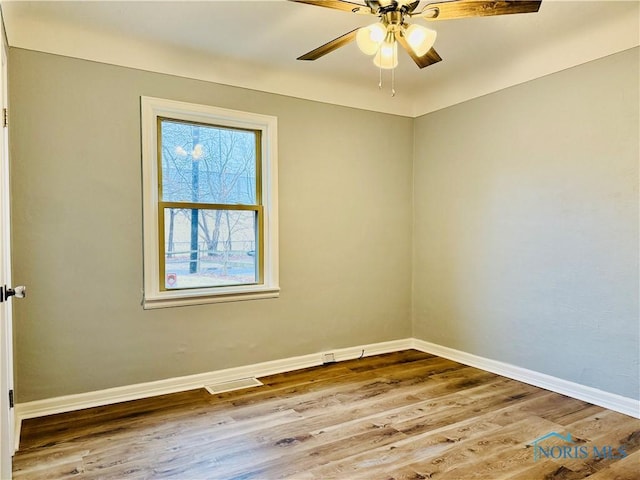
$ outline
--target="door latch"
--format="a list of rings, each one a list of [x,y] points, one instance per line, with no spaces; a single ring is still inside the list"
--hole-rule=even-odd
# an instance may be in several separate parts
[[[17,298],[25,298],[26,296],[26,287],[24,286],[18,286],[14,288],[13,289],[5,286],[4,289],[4,293],[2,296],[5,301],[9,299],[9,297],[14,296]],[[1,293],[2,289],[0,289]]]

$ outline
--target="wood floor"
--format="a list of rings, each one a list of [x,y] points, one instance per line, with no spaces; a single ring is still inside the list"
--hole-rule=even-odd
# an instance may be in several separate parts
[[[494,479],[605,480],[640,479],[640,420],[428,354],[410,350],[261,378],[265,386],[213,396],[203,389],[23,421],[20,449],[14,459],[14,479],[226,479],[397,479]],[[534,441],[552,432],[565,436],[571,434],[571,444],[553,435],[534,446]]]

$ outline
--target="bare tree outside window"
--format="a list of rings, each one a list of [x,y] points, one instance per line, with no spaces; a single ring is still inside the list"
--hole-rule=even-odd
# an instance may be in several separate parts
[[[171,206],[164,208],[164,236],[165,288],[170,289],[249,284],[257,283],[259,279],[257,237],[259,228],[258,213],[257,169],[259,152],[259,132],[198,124],[162,119],[160,128],[161,148],[161,200]]]

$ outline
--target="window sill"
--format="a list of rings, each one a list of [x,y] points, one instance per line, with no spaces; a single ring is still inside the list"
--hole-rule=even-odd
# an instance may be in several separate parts
[[[183,291],[179,292],[163,292],[153,295],[149,295],[144,298],[142,305],[145,310],[164,308],[231,302],[275,298],[279,297],[279,287],[254,287],[250,289],[235,289],[213,294],[209,292],[204,293],[198,291],[187,293]]]

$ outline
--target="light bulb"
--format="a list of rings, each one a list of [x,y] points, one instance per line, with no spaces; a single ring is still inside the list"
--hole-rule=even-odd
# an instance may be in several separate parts
[[[391,69],[395,68],[398,64],[398,51],[397,42],[394,40],[385,40],[381,45],[377,53],[374,58],[374,64],[378,67],[384,69]]]
[[[376,23],[359,29],[356,36],[356,41],[359,48],[362,52],[368,55],[373,55],[378,51],[380,44],[384,41],[386,33],[386,27],[381,23]]]
[[[405,35],[408,43],[417,56],[421,57],[427,53],[431,49],[435,42],[437,34],[437,32],[426,28],[417,24],[411,24],[406,30]]]

